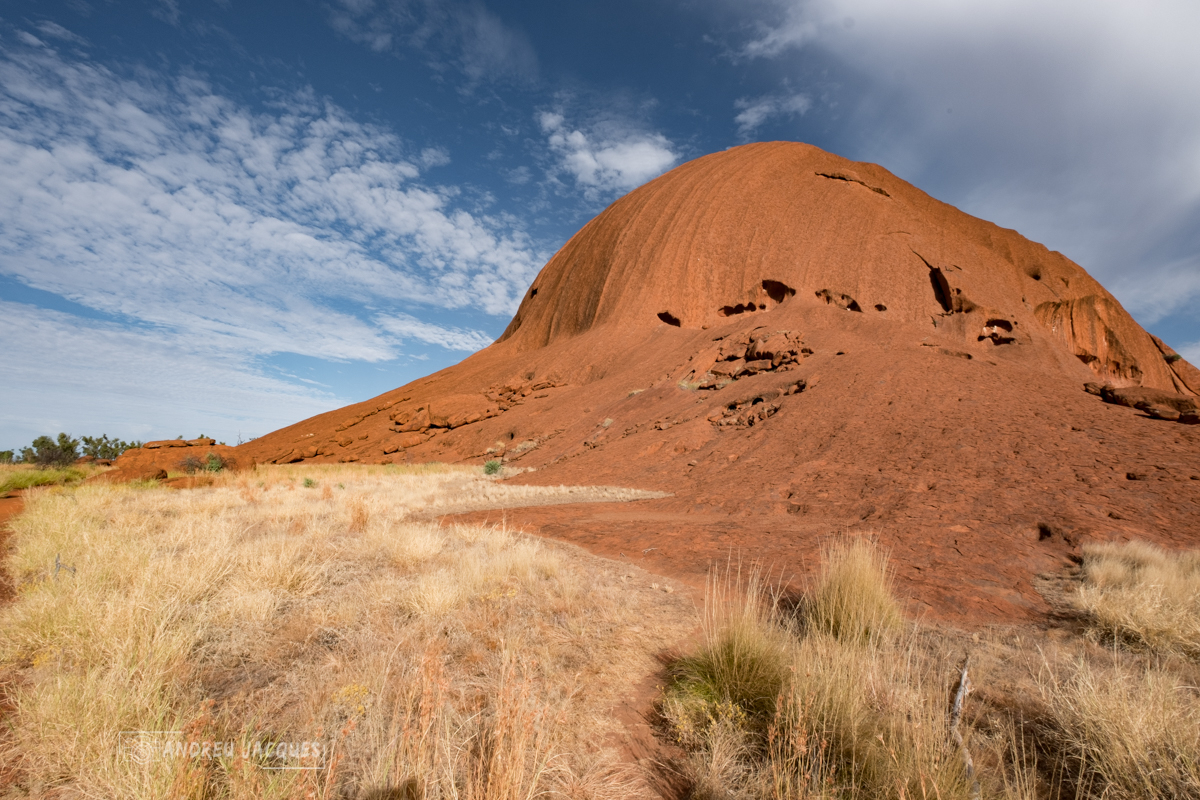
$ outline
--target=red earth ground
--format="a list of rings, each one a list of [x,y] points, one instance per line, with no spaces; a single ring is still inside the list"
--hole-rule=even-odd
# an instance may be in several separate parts
[[[505,512],[508,522],[698,584],[712,562],[738,556],[765,561],[786,577],[808,574],[829,536],[870,531],[891,551],[900,592],[933,617],[979,622],[1031,620],[1048,610],[1035,588],[1036,575],[1061,570],[1088,540],[1140,538],[1178,547],[1200,547],[1200,426],[1196,411],[1200,372],[1142,329],[1104,288],[1065,256],[936,200],[873,164],[851,162],[800,143],[751,144],[689,162],[620,199],[576,234],[538,275],[501,339],[461,363],[365,402],[305,420],[235,449],[244,462],[364,463],[503,460],[521,484],[611,484],[672,492],[670,498],[629,504],[538,508]]]
[[[0,496],[0,553],[7,553],[9,546],[8,540],[10,535],[9,520],[21,513],[24,509],[24,501],[20,492],[14,492]],[[0,570],[0,602],[5,602],[12,599],[15,595],[15,589],[11,579],[6,570]],[[3,708],[4,703],[0,701],[0,708]]]

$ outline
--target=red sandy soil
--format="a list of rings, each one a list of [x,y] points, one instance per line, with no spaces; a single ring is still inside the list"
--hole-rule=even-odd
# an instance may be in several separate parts
[[[1170,546],[1200,547],[1200,426],[1195,412],[1200,372],[1144,331],[1102,286],[1062,255],[936,200],[873,164],[850,162],[801,143],[752,144],[687,163],[617,201],[575,235],[539,274],[501,340],[461,363],[368,401],[298,423],[236,448],[239,460],[282,463],[448,461],[478,463],[493,457],[526,470],[514,482],[619,485],[673,492],[673,497],[635,504],[537,508],[505,513],[509,522],[698,583],[711,562],[738,556],[766,561],[787,576],[808,574],[830,535],[871,531],[891,550],[901,592],[934,617],[981,622],[1033,619],[1048,610],[1033,586],[1037,575],[1062,569],[1085,541],[1140,537]]]
[[[24,502],[20,492],[14,492],[0,497],[0,554],[7,554],[9,547],[8,541],[10,534],[8,524],[10,519],[21,513],[24,509]],[[6,602],[15,596],[15,589],[6,570],[0,569],[0,602]]]
[[[0,554],[8,555],[10,530],[8,526],[9,520],[22,512],[24,508],[24,502],[19,491],[0,496]],[[7,725],[7,718],[15,712],[16,708],[10,696],[7,684],[0,680],[0,725]],[[16,595],[15,588],[7,570],[0,568],[0,603],[6,603],[14,599]],[[12,784],[15,766],[7,760],[0,767],[0,786]]]

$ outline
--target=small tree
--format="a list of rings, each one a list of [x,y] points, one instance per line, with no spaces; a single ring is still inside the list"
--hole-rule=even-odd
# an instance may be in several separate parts
[[[122,455],[126,450],[141,447],[142,442],[138,441],[126,442],[117,438],[109,439],[105,433],[98,437],[85,436],[81,437],[83,454],[99,459],[115,459]]]
[[[23,448],[21,454],[21,460],[26,463],[33,463],[43,467],[52,466],[65,466],[69,465],[79,458],[79,441],[60,431],[56,441],[48,436],[41,436],[36,438],[30,447]]]
[[[4,450],[0,452],[0,464],[11,464],[14,460],[14,450]]]

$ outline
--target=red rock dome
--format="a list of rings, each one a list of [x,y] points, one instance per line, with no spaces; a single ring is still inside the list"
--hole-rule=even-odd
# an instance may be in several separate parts
[[[500,341],[526,352],[597,328],[648,329],[660,321],[690,329],[726,324],[733,315],[771,310],[798,295],[797,308],[818,300],[865,313],[886,313],[889,320],[926,324],[961,337],[1058,341],[1105,382],[1195,393],[1165,362],[1162,352],[1107,291],[1078,266],[1056,252],[937,201],[875,165],[849,162],[805,144],[779,142],[748,145],[695,160],[625,196],[587,225],[544,267]]]
[[[1196,404],[1200,372],[1143,330],[1101,285],[1061,254],[935,200],[876,165],[852,162],[803,144],[776,142],[743,146],[686,163],[615,202],[571,239],[540,272],[501,339],[461,363],[372,400],[301,422],[238,448],[239,455],[278,462],[482,461],[493,457],[530,470],[513,480],[560,483],[611,483],[673,492],[671,498],[621,507],[533,509],[517,516],[533,530],[577,541],[610,556],[644,552],[648,568],[696,577],[733,550],[802,576],[826,536],[868,530],[891,547],[901,584],[915,603],[945,615],[1000,619],[1044,611],[1035,576],[1060,569],[1087,538],[1142,537],[1168,544],[1200,545],[1200,426]]]

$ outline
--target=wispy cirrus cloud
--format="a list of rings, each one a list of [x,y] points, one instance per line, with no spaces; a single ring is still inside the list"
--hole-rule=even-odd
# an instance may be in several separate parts
[[[432,185],[422,174],[450,161],[445,147],[413,148],[388,129],[356,121],[338,106],[308,91],[281,92],[261,110],[251,110],[193,74],[160,75],[136,67],[117,72],[80,56],[67,57],[28,33],[27,43],[0,48],[0,235],[0,277],[89,311],[82,318],[25,303],[6,303],[6,320],[23,320],[20,333],[6,332],[6,346],[22,351],[0,365],[7,415],[50,424],[45,397],[63,391],[63,408],[84,401],[98,409],[117,409],[130,396],[145,397],[109,419],[130,417],[134,406],[159,407],[145,419],[248,419],[247,428],[261,432],[346,401],[315,392],[303,378],[264,372],[265,361],[287,353],[332,362],[397,364],[413,344],[467,352],[491,342],[484,332],[440,323],[451,312],[511,315],[545,257],[512,218],[482,215],[457,187]],[[190,391],[209,385],[204,404],[185,399]],[[71,351],[66,342],[72,334],[88,339]],[[45,341],[66,348],[50,358]]]
[[[484,348],[493,342],[492,338],[479,331],[454,327],[443,326],[423,321],[403,313],[376,318],[376,323],[382,328],[402,339],[412,339],[430,344],[434,344],[450,350],[471,352]]]
[[[585,129],[569,124],[563,112],[545,110],[536,117],[556,162],[555,171],[568,174],[589,199],[628,191],[663,173],[677,163],[680,157],[671,141],[664,136],[622,119],[601,118]]]
[[[16,59],[6,52],[0,60],[0,200],[0,270],[24,283],[104,312],[196,335],[233,338],[260,352],[287,351],[327,358],[384,359],[394,356],[393,339],[356,309],[365,303],[477,309],[490,314],[510,314],[542,261],[526,235],[504,223],[454,207],[454,192],[420,182],[422,166],[446,163],[447,154],[432,148],[407,159],[403,143],[389,131],[353,121],[339,108],[308,93],[290,94],[274,103],[273,113],[252,113],[194,76],[161,79],[121,77],[92,63],[67,61],[50,50],[32,49]]]
[[[744,138],[748,137],[769,119],[776,117],[788,117],[805,114],[811,107],[813,102],[807,95],[800,93],[782,93],[761,96],[754,98],[742,98],[735,101],[735,107],[740,112],[733,118],[738,127],[738,134]]]
[[[339,0],[330,7],[330,24],[339,33],[378,52],[407,48],[423,53],[435,69],[456,68],[472,82],[503,80],[532,81],[538,76],[538,61],[536,52],[525,34],[507,24],[480,2],[429,2],[425,0]]]
[[[85,39],[66,28],[52,21],[46,20],[38,22],[35,27],[44,36],[48,38],[56,39],[78,45],[86,45],[87,43]]]

